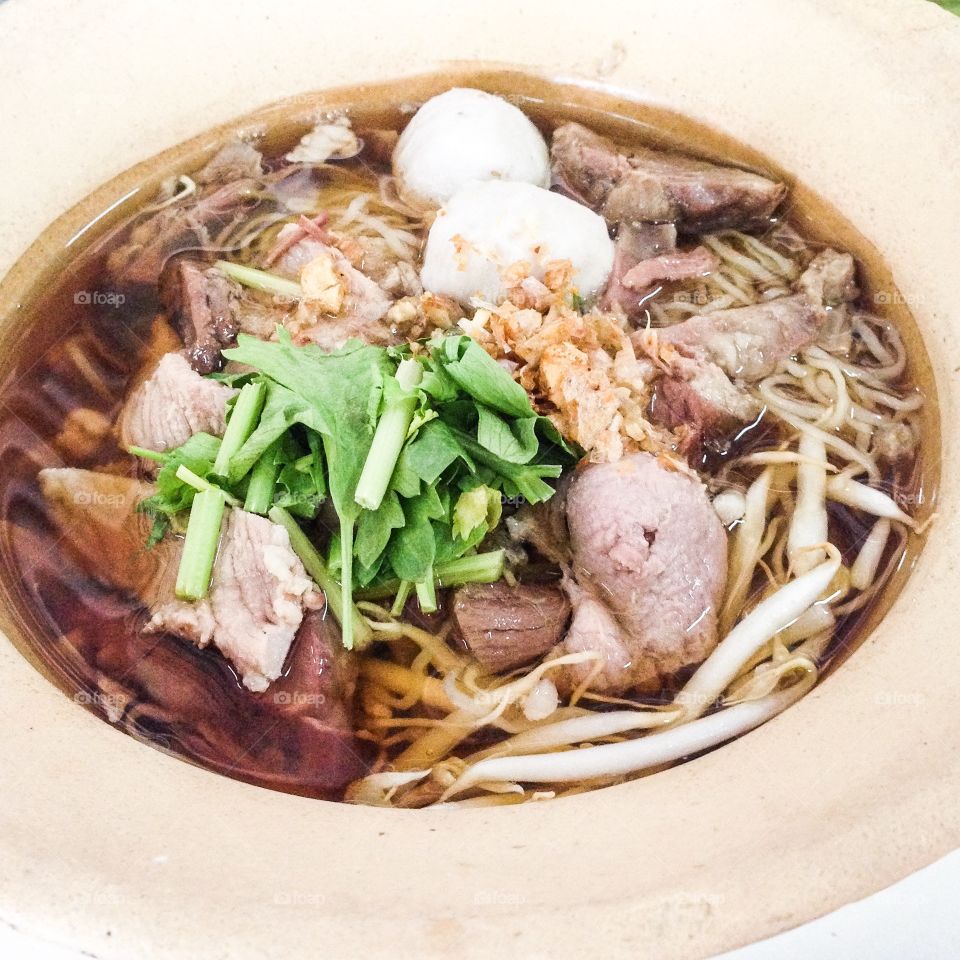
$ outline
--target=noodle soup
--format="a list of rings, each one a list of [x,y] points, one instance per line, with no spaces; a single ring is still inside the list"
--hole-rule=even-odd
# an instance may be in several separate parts
[[[152,199],[91,242],[31,306],[28,328],[42,360],[3,390],[3,543],[9,566],[24,572],[18,599],[33,621],[33,653],[74,697],[138,738],[224,774],[308,796],[399,806],[514,803],[571,793],[650,773],[743,734],[799,700],[882,613],[922,538],[930,464],[921,456],[930,403],[915,386],[919,356],[882,266],[838,219],[749,155],[664,115],[634,128],[556,96],[540,102],[490,83],[497,96],[470,89],[373,110],[361,102],[301,122],[280,117],[260,139],[228,142],[214,158],[171,172]],[[466,163],[449,138],[478,143]]]

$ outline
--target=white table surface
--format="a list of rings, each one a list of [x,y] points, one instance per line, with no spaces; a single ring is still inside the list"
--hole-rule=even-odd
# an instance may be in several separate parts
[[[960,956],[960,910],[957,905],[957,893],[960,888],[960,850],[881,892],[787,933],[723,955],[715,960],[860,960],[948,960]],[[89,960],[96,954],[79,952],[29,936],[0,923],[0,957],[16,960]],[[616,952],[612,949],[599,951],[601,956]],[[137,960],[150,960],[149,956],[143,955]]]

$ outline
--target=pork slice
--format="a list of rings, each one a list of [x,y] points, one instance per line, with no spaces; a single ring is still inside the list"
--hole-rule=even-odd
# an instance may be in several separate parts
[[[684,669],[702,661],[717,643],[717,615],[727,575],[727,537],[701,483],[690,475],[670,469],[649,453],[636,453],[616,463],[584,465],[577,469],[567,493],[567,513],[575,588],[568,588],[574,609],[572,625],[558,651],[564,653],[598,650],[602,657],[600,669],[591,686],[606,693],[656,689]],[[574,686],[588,677],[597,665],[587,662],[568,669],[568,682]]]
[[[570,604],[564,592],[556,584],[518,583],[512,586],[503,581],[488,584],[469,584],[454,591],[452,610],[458,633],[472,654],[486,670],[495,673],[509,671],[544,655],[560,641],[570,615]]]
[[[235,345],[239,326],[237,319],[237,302],[240,292],[238,286],[220,271],[202,262],[183,258],[177,258],[167,263],[161,274],[159,284],[160,298],[164,308],[185,343],[185,356],[198,374],[208,374],[221,369],[224,363],[221,349]]]
[[[622,281],[623,285],[629,289],[644,294],[648,294],[655,284],[667,281],[672,282],[704,276],[716,270],[720,264],[715,255],[705,247],[699,246],[688,250],[679,250],[666,253],[639,262],[627,272]]]
[[[629,317],[634,315],[640,310],[640,303],[646,291],[640,293],[623,282],[625,277],[640,263],[673,251],[676,247],[676,227],[672,224],[633,223],[625,222],[619,226],[614,246],[614,260],[610,277],[600,302],[601,309],[609,311],[619,306]]]
[[[728,376],[715,363],[679,357],[671,365],[671,373],[657,380],[650,410],[650,420],[678,433],[680,437],[679,453],[692,461],[700,454],[705,443],[718,443],[733,433],[743,424],[753,420],[760,414],[760,405],[748,392],[732,383]]]
[[[182,354],[178,352],[164,355],[151,375],[130,394],[119,417],[118,426],[121,443],[125,446],[137,446],[160,452],[176,448],[196,433],[204,432],[219,436],[224,432],[226,402],[236,391],[223,383],[201,377]]]
[[[245,686],[258,693],[280,676],[289,649],[303,618],[305,604],[316,600],[314,587],[290,544],[288,534],[282,527],[263,517],[234,508],[227,513],[207,598],[194,603],[175,600],[162,603],[154,612],[147,629],[151,632],[168,632],[205,647],[212,642],[236,668]]]
[[[798,291],[806,294],[812,302],[821,304],[826,307],[836,307],[856,299],[859,293],[855,280],[855,261],[849,253],[841,253],[829,248],[816,255],[798,280],[797,287]]]
[[[370,344],[388,345],[399,341],[384,318],[393,302],[392,298],[364,272],[356,268],[338,248],[309,235],[295,243],[278,261],[279,270],[289,276],[299,276],[307,295],[298,307],[294,321],[296,339],[302,343],[315,343],[326,351],[336,350],[353,337]],[[324,290],[314,291],[306,281],[305,271],[312,271],[319,265],[323,266],[330,285]]]
[[[232,140],[221,147],[201,170],[196,173],[194,180],[201,185],[229,183],[242,178],[260,179],[264,174],[262,154],[248,142],[241,140]]]
[[[786,185],[748,171],[697,160],[668,152],[639,147],[621,147],[577,123],[567,123],[554,132],[551,155],[555,180],[603,213],[609,222],[634,221],[672,222],[686,232],[751,228],[769,219],[786,194]]]
[[[826,320],[826,313],[821,306],[802,293],[747,306],[710,312],[694,316],[678,324],[657,331],[660,342],[672,344],[691,357],[715,363],[729,376],[753,382],[773,373],[780,361],[788,358],[814,341]]]
[[[227,224],[241,212],[256,203],[261,183],[256,178],[244,177],[221,185],[214,183],[194,197],[188,198],[160,209],[135,225],[124,242],[111,252],[107,260],[107,268],[114,282],[122,286],[151,286],[157,283],[166,261],[174,254],[185,249],[210,246],[212,229]]]
[[[560,689],[568,693],[588,680],[591,689],[607,691],[621,691],[629,685],[633,656],[624,631],[609,606],[592,591],[581,588],[575,579],[568,577],[563,584],[571,601],[573,613],[569,629],[563,643],[556,650],[556,655],[579,653],[595,653],[599,659],[568,667],[556,678]]]

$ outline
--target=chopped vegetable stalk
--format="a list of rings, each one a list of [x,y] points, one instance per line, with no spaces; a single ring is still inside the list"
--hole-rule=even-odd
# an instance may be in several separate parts
[[[461,557],[447,562],[437,564],[433,569],[435,585],[444,588],[452,587],[469,583],[494,583],[503,577],[505,554],[503,549]],[[384,599],[395,595],[402,588],[402,582],[395,579],[378,584],[357,592],[358,598],[370,600]]]
[[[425,580],[416,584],[416,591],[421,612],[426,613],[432,613],[437,611],[437,602],[433,571],[431,570]]]
[[[390,610],[391,615],[396,617],[401,615],[403,611],[414,583],[408,580],[403,580],[400,584]]]
[[[176,597],[186,601],[197,601],[207,596],[213,566],[219,544],[220,532],[225,506],[224,494],[215,488],[202,490],[194,497],[176,583]]]
[[[256,427],[263,405],[265,394],[265,384],[261,382],[247,384],[240,390],[228,422],[214,465],[214,472],[221,476],[228,476],[231,459],[243,445]]]
[[[345,621],[350,622],[354,641],[357,646],[361,648],[367,645],[372,639],[372,633],[364,620],[353,604],[351,599],[344,605],[340,584],[330,575],[321,556],[290,513],[276,505],[268,513],[269,518],[281,526],[287,531],[292,548],[300,559],[309,575],[325,594],[332,613],[343,629]]]
[[[159,462],[163,462],[167,457],[164,453],[137,446],[129,446],[126,451],[133,456],[139,457]]]
[[[273,502],[274,494],[279,467],[275,454],[275,448],[271,447],[258,461],[251,472],[244,507],[249,512],[265,515],[269,510]]]
[[[352,596],[353,586],[353,552],[354,522],[341,516],[340,521],[341,571],[341,606],[343,610],[351,609],[353,602]],[[345,617],[341,623],[342,633],[342,642],[345,649],[349,650],[353,649],[354,643],[353,628],[354,624],[352,617]]]
[[[183,464],[176,469],[176,477],[199,492],[212,492],[222,497],[230,506],[239,507],[241,502],[236,498],[209,481],[199,476]]]
[[[412,422],[418,399],[416,389],[422,379],[423,369],[417,360],[406,359],[400,362],[395,377],[396,389],[385,391],[385,408],[381,416],[356,489],[355,502],[365,509],[378,510],[385,494]]]
[[[297,282],[254,268],[219,260],[214,265],[228,276],[245,286],[272,294],[300,299],[304,296],[301,286]]]
[[[504,576],[505,551],[500,549],[492,551],[461,557],[443,564],[438,564],[434,571],[435,579],[440,587],[450,587],[470,583],[488,583],[495,582]]]

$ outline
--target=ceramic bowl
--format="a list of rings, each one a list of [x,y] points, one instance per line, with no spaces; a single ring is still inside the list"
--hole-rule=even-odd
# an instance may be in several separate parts
[[[455,82],[565,97],[573,109],[611,108],[628,120],[684,115],[675,129],[743,143],[800,184],[813,231],[840,229],[917,322],[904,322],[918,375],[940,415],[929,419],[924,452],[939,478],[936,520],[898,598],[855,652],[803,701],[766,726],[721,749],[650,778],[561,801],[502,809],[395,811],[331,804],[259,789],[196,768],[125,737],[62,694],[30,661],[23,620],[8,601],[0,611],[0,770],[0,918],[15,927],[105,958],[286,957],[309,952],[332,957],[703,956],[788,928],[891,883],[960,844],[960,707],[956,618],[959,468],[954,438],[960,395],[956,255],[960,217],[960,102],[952,93],[960,63],[960,23],[923,0],[701,3],[694,0],[571,3],[515,2],[318,5],[299,0],[268,6],[249,1],[145,5],[99,0],[86,3],[0,4],[0,108],[4,145],[0,167],[0,365],[5,375],[34,359],[16,354],[21,307],[82,231],[103,229],[90,218],[176,165],[209,152],[221,135],[283,115],[292,105],[249,113],[286,97],[303,107],[389,96],[388,80],[402,77],[412,99]]]

